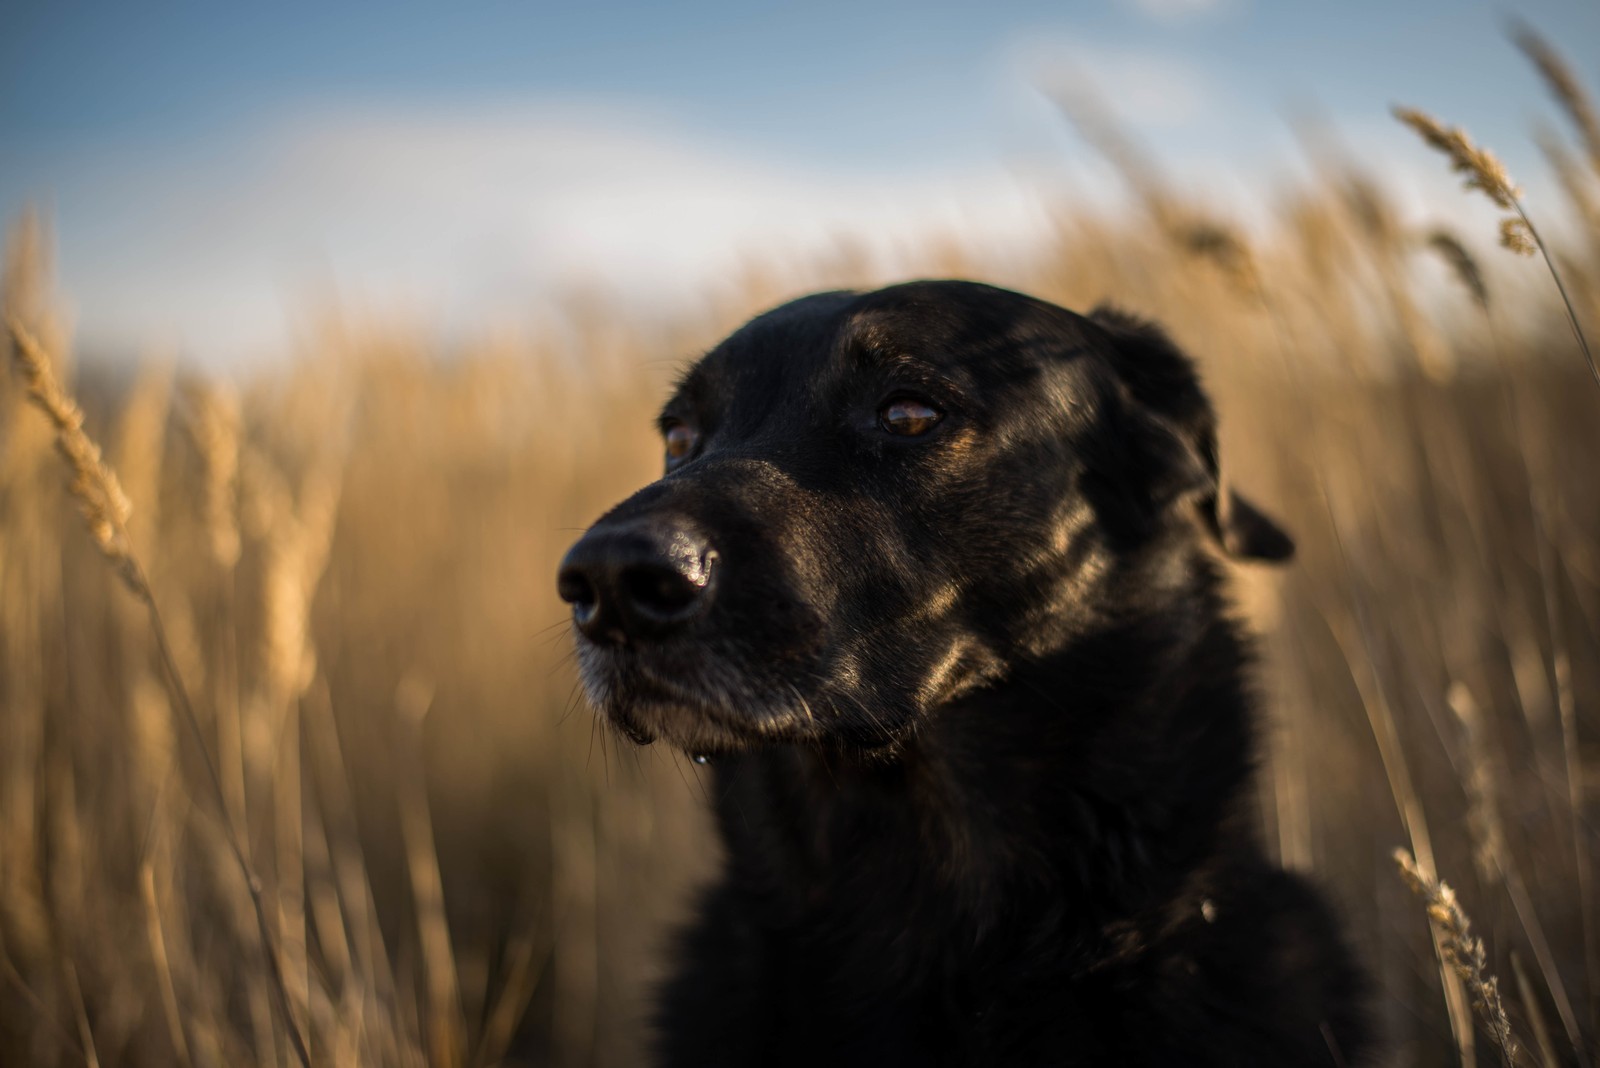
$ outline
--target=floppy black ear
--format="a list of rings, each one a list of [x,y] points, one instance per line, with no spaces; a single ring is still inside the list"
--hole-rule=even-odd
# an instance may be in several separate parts
[[[1218,456],[1214,411],[1191,362],[1156,325],[1103,304],[1088,316],[1107,338],[1115,369],[1134,404],[1121,430],[1124,446],[1132,451],[1134,462],[1148,473],[1144,488],[1158,507],[1186,503],[1194,508],[1199,525],[1222,550],[1233,558],[1281,561],[1293,556],[1294,543],[1278,524],[1226,484]]]

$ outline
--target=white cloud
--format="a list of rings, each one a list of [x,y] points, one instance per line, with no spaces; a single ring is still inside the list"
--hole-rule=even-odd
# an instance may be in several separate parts
[[[997,162],[956,174],[833,173],[744,156],[634,113],[596,106],[478,106],[456,110],[355,110],[290,119],[229,144],[99,169],[102,176],[58,198],[64,284],[73,296],[85,340],[128,345],[152,337],[171,339],[206,359],[282,347],[299,298],[334,293],[409,307],[427,320],[449,325],[516,321],[581,284],[599,285],[648,300],[692,299],[755,255],[774,249],[791,258],[821,253],[844,235],[870,248],[891,249],[939,230],[987,239],[996,248],[1016,248],[1047,229],[1033,192]]]
[[[1149,53],[1105,51],[1089,56],[1080,63],[1085,77],[1101,91],[1110,105],[1126,120],[1148,126],[1159,127],[1180,126],[1217,111],[1217,93],[1209,77],[1190,64]]]
[[[1227,110],[1223,95],[1210,73],[1191,62],[1157,50],[1110,46],[1064,31],[1032,34],[1013,45],[1011,67],[1018,78],[1047,93],[1071,94],[1087,90],[1109,107],[1118,120],[1154,130],[1168,130],[1188,126]]]
[[[1123,0],[1147,18],[1164,23],[1177,22],[1194,18],[1220,14],[1239,6],[1234,0]]]
[[[207,361],[285,352],[299,313],[333,298],[378,309],[400,309],[422,323],[468,333],[529,322],[579,288],[600,287],[643,305],[705,307],[753,260],[803,265],[836,251],[841,237],[874,255],[887,272],[916,272],[912,251],[933,233],[1019,259],[1052,231],[1046,207],[1066,192],[1111,204],[1121,185],[1083,146],[1058,141],[1042,168],[1052,178],[1071,171],[1070,184],[1033,182],[992,158],[958,170],[848,170],[753,156],[633,109],[566,104],[354,110],[290,118],[215,144],[130,156],[107,151],[74,162],[54,198],[63,280],[86,344],[127,349],[155,340]],[[1148,53],[1090,49],[1089,76],[1123,118],[1178,126],[1149,138],[1173,182],[1259,222],[1275,201],[1263,195],[1282,152],[1240,147],[1238,130],[1258,131],[1265,123],[1236,121],[1200,75]],[[1413,219],[1458,219],[1463,231],[1492,233],[1493,222],[1445,169],[1395,123],[1346,126],[1356,158],[1375,161]],[[1036,93],[1030,93],[1041,132],[1062,125]]]

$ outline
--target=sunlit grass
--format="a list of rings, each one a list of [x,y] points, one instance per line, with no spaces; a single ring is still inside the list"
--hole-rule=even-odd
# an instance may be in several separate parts
[[[306,357],[243,383],[196,380],[151,363],[129,390],[71,370],[71,346],[48,286],[47,241],[24,228],[13,238],[4,311],[61,377],[51,417],[29,405],[27,377],[0,380],[0,1064],[293,1064],[292,1018],[317,1064],[636,1064],[651,964],[689,885],[714,863],[699,768],[657,748],[635,751],[597,728],[575,692],[554,564],[581,527],[656,471],[651,412],[675,366],[767,303],[811,288],[884,281],[849,253],[804,275],[752,270],[739,296],[712,313],[664,323],[590,301],[545,336],[444,350],[425,334],[328,319],[305,340]],[[1492,1063],[1516,1046],[1520,1063],[1578,1063],[1600,1048],[1594,841],[1600,808],[1600,402],[1547,283],[1454,224],[1455,203],[1406,219],[1373,178],[1322,159],[1314,183],[1285,195],[1268,228],[1247,232],[1124,150],[1119,161],[1151,211],[1113,218],[1061,207],[1051,254],[997,271],[995,253],[930,239],[926,274],[979,276],[1082,309],[1106,297],[1161,320],[1201,361],[1219,404],[1231,477],[1288,521],[1302,551],[1289,571],[1241,570],[1239,600],[1264,637],[1261,825],[1278,857],[1329,886],[1382,990],[1376,1008],[1401,1064]],[[1476,974],[1496,977],[1493,1043],[1472,1026],[1472,994],[1390,859],[1403,846],[1428,894],[1446,882],[1484,952]],[[1579,318],[1600,312],[1600,227],[1574,202],[1578,225],[1551,247]],[[49,445],[66,423],[108,445],[105,457],[78,451],[76,495]],[[187,733],[169,673],[191,694],[206,754]],[[132,510],[93,490],[100,469],[117,472]],[[1565,175],[1574,198],[1595,193],[1600,170]],[[160,603],[166,641],[156,641],[140,599]],[[131,598],[117,576],[133,558],[144,589]],[[260,876],[264,922],[256,919],[244,870]],[[90,537],[70,509],[90,501]],[[261,946],[281,958],[282,993]]]

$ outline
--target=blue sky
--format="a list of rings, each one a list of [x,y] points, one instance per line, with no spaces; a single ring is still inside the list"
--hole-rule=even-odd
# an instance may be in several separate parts
[[[1442,169],[1386,117],[1391,101],[1413,102],[1462,125],[1501,153],[1532,193],[1546,187],[1528,137],[1534,116],[1555,117],[1541,86],[1502,32],[1510,9],[1555,40],[1591,87],[1600,83],[1600,5],[1590,0],[1527,0],[1513,8],[1466,2],[1319,3],[1257,0],[1105,0],[1099,3],[912,3],[320,4],[291,1],[273,5],[13,3],[0,19],[0,211],[43,204],[58,233],[61,276],[85,342],[109,349],[161,342],[208,361],[282,347],[297,309],[331,291],[415,308],[448,324],[513,317],[580,284],[602,285],[647,299],[680,299],[752,253],[817,248],[840,232],[889,243],[935,226],[1017,242],[1040,224],[1039,191],[1060,179],[1090,197],[1108,181],[1103,168],[1065,129],[1039,89],[1071,68],[1089,79],[1181,178],[1203,184],[1261,183],[1296,166],[1285,116],[1312,106],[1423,198],[1447,195]]]

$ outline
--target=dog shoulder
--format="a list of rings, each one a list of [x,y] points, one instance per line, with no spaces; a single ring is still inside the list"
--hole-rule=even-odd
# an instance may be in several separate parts
[[[1373,1048],[1365,982],[1329,905],[1311,885],[1295,875],[1261,866],[1213,894],[1188,901],[1197,916],[1172,939],[1166,953],[1158,954],[1157,977],[1163,1001],[1195,1015],[1184,1029],[1196,1049],[1256,1051],[1255,1055],[1230,1063],[1358,1065],[1367,1063]]]
[[[657,990],[651,1029],[654,1049],[653,1063],[666,1068],[689,1066],[744,1065],[758,1063],[772,1024],[773,1008],[770,995],[768,945],[734,888],[724,878],[704,889],[689,920],[674,934],[667,957],[672,961],[671,975]]]

